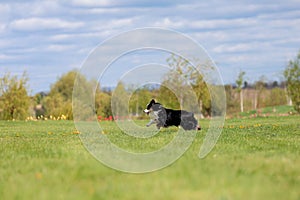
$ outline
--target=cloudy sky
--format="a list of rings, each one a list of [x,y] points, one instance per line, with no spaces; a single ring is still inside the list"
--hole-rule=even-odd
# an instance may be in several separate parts
[[[194,39],[205,48],[220,70],[224,83],[233,83],[239,71],[242,70],[246,72],[246,78],[251,82],[258,79],[261,75],[265,75],[269,80],[280,79],[281,73],[289,60],[295,57],[300,48],[300,0],[255,0],[251,1],[241,0],[237,1],[221,0],[212,0],[208,1],[190,0],[181,1],[177,0],[153,0],[149,1],[135,0],[128,1],[114,0],[56,0],[32,1],[13,0],[9,1],[0,1],[0,76],[7,72],[18,75],[27,70],[30,80],[30,87],[33,93],[41,91],[48,91],[51,84],[55,82],[59,76],[75,68],[79,68],[92,50],[103,41],[125,31],[146,27],[158,27],[170,29],[181,32]],[[115,84],[117,77],[105,82],[107,86]]]

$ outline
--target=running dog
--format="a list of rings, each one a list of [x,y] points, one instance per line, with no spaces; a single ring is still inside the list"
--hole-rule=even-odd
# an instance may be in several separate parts
[[[159,130],[162,127],[176,126],[180,126],[185,130],[201,130],[201,127],[199,126],[197,121],[192,112],[190,112],[183,110],[174,110],[166,108],[165,108],[159,103],[152,99],[149,104],[148,104],[144,110],[144,112],[148,115],[150,114],[151,119],[149,123],[146,126],[148,127],[153,124],[157,124],[156,125]]]

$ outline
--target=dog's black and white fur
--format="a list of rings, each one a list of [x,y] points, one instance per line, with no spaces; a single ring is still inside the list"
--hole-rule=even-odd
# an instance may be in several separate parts
[[[180,126],[185,130],[201,130],[200,126],[198,126],[198,123],[193,114],[194,113],[183,110],[174,110],[166,108],[165,108],[159,103],[152,99],[144,111],[145,113],[149,115],[150,114],[151,119],[147,126],[149,126],[153,124],[157,124],[156,125],[159,130],[162,127],[176,126]]]

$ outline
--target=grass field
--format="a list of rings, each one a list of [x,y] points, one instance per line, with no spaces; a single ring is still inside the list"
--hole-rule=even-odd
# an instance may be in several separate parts
[[[296,113],[296,112],[293,106],[283,105],[279,105],[281,106],[274,106],[262,108],[258,110],[252,110],[240,113],[239,112],[239,116],[244,117],[248,117],[255,114],[265,116],[278,116],[283,115],[281,116],[288,115],[288,113]]]
[[[103,165],[91,156],[83,146],[72,121],[36,121],[28,122],[18,121],[12,122],[0,121],[0,199],[138,199],[214,199],[218,200],[241,199],[300,199],[300,116],[290,116],[288,117],[275,117],[246,119],[231,119],[226,121],[221,137],[212,152],[204,159],[198,159],[199,149],[202,143],[209,124],[207,120],[201,121],[203,130],[198,133],[192,145],[184,155],[173,164],[159,171],[143,174],[131,174],[115,171]],[[138,151],[150,151],[170,141],[176,133],[176,128],[165,129],[152,138],[144,140],[131,138],[123,133],[111,122],[103,122],[102,126],[106,128],[105,133],[113,142],[122,147]],[[138,122],[144,125],[146,121]]]

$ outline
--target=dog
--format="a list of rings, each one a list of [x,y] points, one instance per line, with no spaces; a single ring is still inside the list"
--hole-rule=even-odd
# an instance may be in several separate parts
[[[162,127],[176,126],[180,126],[185,130],[201,130],[201,127],[199,126],[197,121],[192,112],[190,112],[183,110],[174,110],[166,108],[165,108],[159,103],[152,99],[149,104],[148,104],[144,110],[144,112],[148,115],[150,115],[150,121],[146,126],[148,127],[152,125],[152,124],[156,124],[157,128],[159,129]]]

